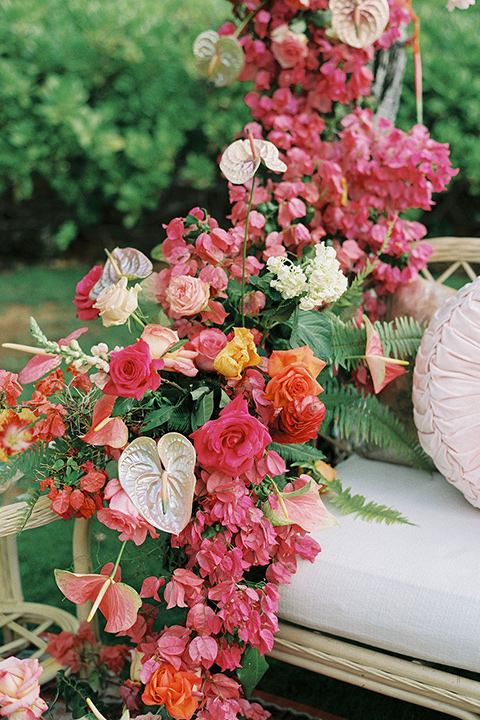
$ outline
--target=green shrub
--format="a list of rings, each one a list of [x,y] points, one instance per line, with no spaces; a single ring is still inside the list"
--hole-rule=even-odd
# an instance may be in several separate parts
[[[423,88],[424,122],[435,140],[450,144],[453,167],[459,167],[460,172],[452,182],[448,194],[439,199],[446,206],[442,216],[444,224],[443,231],[455,231],[455,224],[461,228],[462,219],[456,216],[470,207],[467,229],[480,226],[480,215],[474,216],[474,203],[478,201],[480,194],[480,76],[480,47],[477,30],[480,26],[480,7],[479,3],[464,10],[447,11],[444,2],[440,3],[436,0],[415,0],[415,10],[421,20],[421,32],[420,39],[423,69]],[[416,122],[412,53],[410,49],[397,124],[406,130]],[[455,216],[450,221],[445,218],[451,213]]]
[[[13,190],[16,200],[30,198],[37,175],[73,210],[80,224],[100,220],[103,205],[113,206],[122,214],[126,226],[134,225],[144,210],[157,208],[161,191],[168,187],[175,173],[182,183],[203,187],[214,180],[216,154],[249,119],[248,109],[243,105],[244,84],[220,90],[199,78],[193,65],[192,42],[196,35],[210,26],[215,27],[229,17],[229,5],[223,0],[87,0],[24,0],[17,2],[2,1],[2,22],[0,26],[0,193]],[[59,229],[58,246],[66,247],[76,232],[71,222]]]

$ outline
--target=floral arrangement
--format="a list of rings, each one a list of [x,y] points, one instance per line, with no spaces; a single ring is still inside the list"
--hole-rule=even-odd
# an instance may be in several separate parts
[[[78,283],[74,303],[80,320],[130,328],[132,344],[113,348],[102,342],[85,352],[79,341],[87,326],[56,342],[47,339],[33,319],[30,325],[37,347],[15,346],[33,356],[18,375],[0,369],[0,480],[6,483],[24,475],[32,508],[40,493],[48,493],[52,509],[65,520],[93,517],[119,533],[119,555],[96,572],[56,571],[56,583],[65,596],[79,605],[91,602],[90,615],[77,633],[48,634],[48,651],[72,672],[60,674],[59,689],[75,717],[119,717],[119,710],[102,702],[101,679],[110,673],[119,678],[124,718],[222,720],[244,717],[260,720],[269,714],[248,697],[266,668],[265,654],[273,648],[280,585],[289,582],[300,559],[313,561],[321,548],[310,534],[336,523],[320,497],[325,490],[344,511],[392,522],[406,520],[399,513],[350,494],[327,461],[339,440],[370,441],[393,449],[402,457],[421,466],[426,460],[417,442],[376,396],[390,380],[405,372],[406,358],[415,354],[424,330],[411,318],[383,321],[384,297],[415,277],[430,255],[429,244],[411,245],[426,233],[422,225],[400,218],[400,213],[413,207],[428,208],[453,174],[446,147],[431,140],[423,125],[403,134],[359,102],[374,80],[369,65],[375,50],[390,45],[411,17],[408,3],[379,1],[364,15],[337,0],[328,11],[326,0],[252,0],[232,3],[239,27],[229,24],[198,39],[195,47],[198,69],[219,85],[237,77],[255,82],[246,99],[255,121],[224,151],[219,166],[230,183],[231,227],[226,231],[202,208],[167,223],[164,241],[147,256],[133,248],[117,248]],[[16,720],[39,717],[45,708],[37,690],[37,665],[10,659],[0,663],[0,713]],[[155,570],[136,589],[120,580],[126,542],[139,552],[149,536],[157,549]],[[90,625],[98,610],[105,619],[104,632],[122,637],[121,644],[102,644]]]

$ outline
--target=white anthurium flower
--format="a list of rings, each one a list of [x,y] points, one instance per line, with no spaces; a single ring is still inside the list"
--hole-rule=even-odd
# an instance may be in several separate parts
[[[272,142],[255,139],[249,132],[249,138],[244,140],[238,140],[229,145],[224,152],[220,161],[220,169],[228,180],[234,184],[243,184],[253,177],[262,161],[271,170],[275,172],[282,173],[287,170],[287,165],[280,159],[278,150]]]

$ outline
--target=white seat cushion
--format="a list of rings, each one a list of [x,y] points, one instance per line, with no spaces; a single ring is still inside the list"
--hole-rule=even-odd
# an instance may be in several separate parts
[[[346,516],[330,505],[340,524],[314,536],[323,548],[315,562],[301,561],[291,584],[280,588],[280,617],[294,623],[411,657],[480,672],[480,510],[475,508],[437,473],[433,475],[414,469],[353,456],[336,467],[343,486],[376,502],[398,510],[417,526],[366,522],[351,515]]]

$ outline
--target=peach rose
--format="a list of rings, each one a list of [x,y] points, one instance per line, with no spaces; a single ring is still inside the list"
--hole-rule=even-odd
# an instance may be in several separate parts
[[[10,657],[0,662],[0,715],[7,717],[11,720],[33,720],[40,717],[47,708],[47,704],[39,697],[40,689],[38,681],[42,671],[37,659],[28,658],[21,660],[14,657]]]
[[[200,684],[201,679],[192,673],[183,671],[177,671],[171,664],[165,663],[156,669],[146,686],[142,698],[143,702],[147,705],[164,705],[168,713],[174,718],[181,720],[189,720],[195,712],[198,706],[198,702],[193,696],[194,686]]]
[[[127,287],[127,277],[122,277],[118,282],[103,289],[100,293],[93,307],[99,310],[103,325],[107,327],[124,324],[136,309],[138,305],[138,293],[141,289],[139,285],[129,289]]]
[[[221,374],[228,379],[239,380],[244,369],[261,364],[262,360],[257,353],[253,334],[249,329],[242,327],[238,328],[234,328],[234,337],[219,353],[215,359],[214,364],[214,368]]]
[[[148,324],[144,329],[140,337],[149,345],[151,357],[155,359],[161,358],[179,339],[178,335],[175,331],[158,324]]]
[[[206,308],[210,295],[210,290],[208,284],[192,276],[181,275],[171,279],[166,292],[166,299],[170,306],[172,312],[182,316],[193,316]]]
[[[271,35],[272,40],[271,47],[272,53],[277,61],[283,69],[291,68],[303,62],[308,53],[307,44],[308,46],[308,39],[303,33],[293,33],[285,23],[274,29]]]
[[[321,370],[325,367],[325,363],[313,355],[313,351],[307,346],[286,351],[273,351],[268,363],[268,372],[272,379],[268,383],[265,390],[266,399],[273,401],[275,408],[282,407],[298,398],[303,398],[310,395],[315,396],[324,390],[315,379]]]

